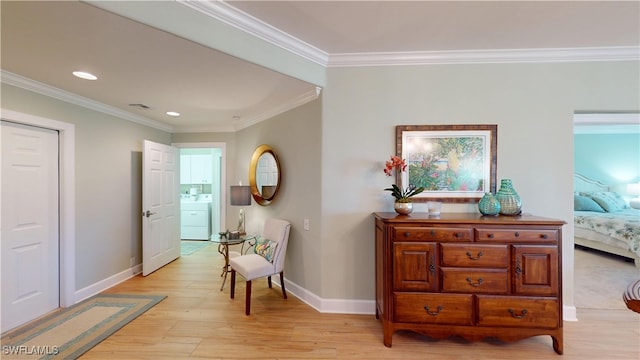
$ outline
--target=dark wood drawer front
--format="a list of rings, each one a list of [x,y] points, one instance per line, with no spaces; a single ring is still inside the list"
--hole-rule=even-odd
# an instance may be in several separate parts
[[[493,241],[516,242],[556,242],[558,239],[558,234],[557,230],[543,230],[521,229],[484,229],[480,228],[476,230],[476,241]]]
[[[442,252],[442,257],[441,262],[442,266],[471,267],[507,268],[509,264],[509,250],[508,245],[484,245],[454,244],[447,243],[441,244]]]
[[[465,294],[423,294],[395,293],[395,321],[399,322],[422,323],[444,324],[465,325],[471,325],[473,320],[473,296]]]
[[[503,294],[507,294],[509,290],[509,279],[507,269],[475,270],[456,268],[441,268],[442,278],[442,291],[448,292],[482,293]]]
[[[473,229],[469,228],[455,228],[433,227],[398,227],[394,229],[395,231],[395,241],[409,241],[413,240],[418,241],[473,241]]]
[[[559,326],[559,304],[557,299],[553,298],[546,298],[486,296],[478,295],[478,325],[483,326],[502,326],[554,328]]]

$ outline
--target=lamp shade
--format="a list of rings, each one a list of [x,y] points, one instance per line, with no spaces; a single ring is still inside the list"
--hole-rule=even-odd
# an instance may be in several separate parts
[[[636,195],[636,196],[640,195],[640,183],[631,183],[627,185],[627,193],[630,195]]]
[[[251,190],[250,186],[237,185],[239,186],[231,186],[230,189],[231,190],[230,197],[230,204],[234,206],[246,206],[251,205]]]

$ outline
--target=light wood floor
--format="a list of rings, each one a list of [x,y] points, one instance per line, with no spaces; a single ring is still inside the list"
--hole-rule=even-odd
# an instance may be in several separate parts
[[[633,359],[640,360],[640,315],[629,310],[578,309],[579,322],[564,322],[564,355],[558,355],[553,351],[550,336],[541,336],[511,343],[490,340],[470,343],[456,338],[438,341],[410,332],[397,332],[393,337],[393,348],[386,348],[382,343],[382,326],[374,315],[322,314],[290,295],[288,300],[284,300],[279,287],[268,289],[266,280],[253,282],[252,314],[248,317],[244,315],[244,280],[240,277],[235,300],[229,299],[229,287],[220,292],[222,260],[214,245],[190,255],[182,257],[147,277],[137,276],[105,292],[112,293],[143,293],[168,295],[166,299],[133,321],[85,354],[81,359],[235,359],[473,359]]]

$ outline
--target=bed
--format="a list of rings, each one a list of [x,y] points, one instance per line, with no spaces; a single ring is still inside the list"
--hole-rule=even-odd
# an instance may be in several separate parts
[[[640,210],[631,208],[619,194],[610,190],[609,186],[598,181],[590,179],[578,174],[574,174],[574,228],[575,244],[585,247],[619,255],[634,260],[636,268],[640,268]]]

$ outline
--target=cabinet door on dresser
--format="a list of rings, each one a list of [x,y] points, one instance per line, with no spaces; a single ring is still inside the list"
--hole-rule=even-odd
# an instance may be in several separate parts
[[[513,281],[515,294],[519,294],[549,296],[554,296],[558,295],[559,284],[558,283],[558,249],[556,245],[514,245],[514,277]]]
[[[437,268],[436,243],[416,242],[393,242],[393,283],[394,291],[435,291],[437,288]]]

